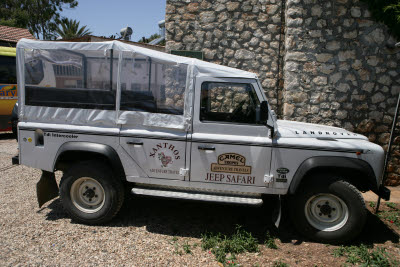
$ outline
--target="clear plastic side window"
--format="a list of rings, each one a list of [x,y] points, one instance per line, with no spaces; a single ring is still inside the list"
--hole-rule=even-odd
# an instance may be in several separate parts
[[[25,80],[26,104],[34,106],[43,106],[73,108],[96,109],[115,110],[118,58],[118,54],[112,50],[102,51],[50,50],[27,50],[25,53]]]
[[[184,64],[173,64],[157,61],[154,59],[131,53],[124,53],[122,61],[121,76],[121,110],[134,111],[139,111],[157,113],[183,115],[184,103],[184,98],[187,75],[187,69],[188,65]]]
[[[203,82],[201,89],[200,112],[200,121],[212,121],[234,123],[259,124],[258,117],[260,102],[253,87],[250,83],[238,83],[216,82]]]

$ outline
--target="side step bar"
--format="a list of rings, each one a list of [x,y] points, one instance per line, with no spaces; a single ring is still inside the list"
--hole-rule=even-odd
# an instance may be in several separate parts
[[[133,188],[131,193],[135,195],[142,195],[158,197],[162,197],[179,199],[194,200],[212,202],[227,203],[247,205],[262,205],[264,201],[260,198],[241,197],[235,196],[227,196],[198,193],[182,192],[161,190],[149,189],[137,188]]]

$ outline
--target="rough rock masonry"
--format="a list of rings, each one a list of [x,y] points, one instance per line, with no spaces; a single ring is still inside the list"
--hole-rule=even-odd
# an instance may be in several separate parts
[[[195,50],[204,52],[205,60],[257,73],[260,79],[271,104],[281,118],[286,119],[337,126],[368,136],[370,140],[383,146],[387,144],[398,92],[400,92],[400,48],[393,48],[396,41],[388,32],[386,26],[373,20],[365,4],[357,0],[249,0],[245,1],[209,0],[167,0],[166,15],[166,50]],[[387,185],[400,185],[400,136],[395,139],[395,156],[389,164],[389,174]]]

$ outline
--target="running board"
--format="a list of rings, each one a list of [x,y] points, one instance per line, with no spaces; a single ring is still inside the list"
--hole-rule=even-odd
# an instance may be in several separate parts
[[[137,188],[133,188],[131,193],[135,195],[142,195],[158,197],[162,197],[179,199],[194,200],[212,202],[227,203],[249,205],[262,205],[264,201],[260,198],[255,198],[243,197],[231,196],[215,195],[200,193],[195,193],[181,192],[161,190],[149,189]]]

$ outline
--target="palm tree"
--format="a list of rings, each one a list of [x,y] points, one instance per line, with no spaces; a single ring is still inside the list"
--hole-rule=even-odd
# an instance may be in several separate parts
[[[86,35],[90,35],[91,31],[85,28],[88,26],[79,27],[80,22],[71,19],[65,18],[64,18],[60,21],[60,25],[56,30],[56,31],[62,39],[68,39],[85,36]]]

